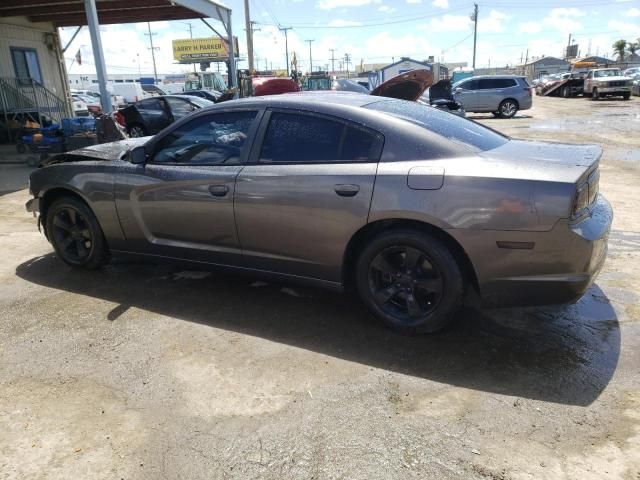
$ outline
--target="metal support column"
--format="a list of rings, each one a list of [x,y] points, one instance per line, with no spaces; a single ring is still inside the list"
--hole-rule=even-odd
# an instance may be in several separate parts
[[[111,111],[111,96],[107,89],[107,75],[99,28],[98,18],[95,0],[84,0],[86,14],[88,27],[90,34],[98,82],[100,94],[100,99],[103,112],[107,113]]]
[[[229,57],[228,62],[229,67],[228,76],[228,86],[231,88],[237,86],[237,79],[236,66],[234,46],[234,39],[232,29],[232,12],[229,8],[227,11],[227,21],[225,27],[228,37],[228,53]]]

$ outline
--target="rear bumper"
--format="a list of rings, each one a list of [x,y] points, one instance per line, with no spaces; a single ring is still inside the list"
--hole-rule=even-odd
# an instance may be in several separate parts
[[[558,223],[550,232],[538,232],[534,234],[523,232],[513,233],[507,240],[514,241],[533,240],[534,245],[533,249],[512,250],[496,249],[489,258],[481,266],[478,276],[481,297],[483,305],[493,307],[554,305],[576,302],[585,292],[594,281],[605,261],[607,252],[607,243],[613,215],[609,202],[603,197],[599,195],[589,216],[574,224],[567,222]],[[502,236],[495,232],[494,238]]]

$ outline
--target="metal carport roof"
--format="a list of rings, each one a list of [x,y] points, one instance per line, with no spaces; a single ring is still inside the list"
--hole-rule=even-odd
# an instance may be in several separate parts
[[[17,16],[25,16],[32,22],[51,22],[58,27],[88,25],[91,35],[93,51],[96,62],[96,67],[104,110],[109,112],[111,103],[106,92],[106,71],[99,32],[99,24],[115,24],[201,18],[211,18],[222,22],[227,38],[229,53],[229,66],[228,79],[230,87],[235,85],[235,62],[233,49],[234,45],[231,24],[231,9],[209,0],[0,0],[0,17]]]

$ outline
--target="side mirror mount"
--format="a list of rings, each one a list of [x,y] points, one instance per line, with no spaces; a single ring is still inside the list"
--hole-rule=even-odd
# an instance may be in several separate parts
[[[454,93],[457,94],[461,93],[463,90],[462,88],[458,87],[456,89],[455,87]]]
[[[144,146],[138,146],[128,151],[128,160],[133,164],[144,164],[147,160],[147,155]]]

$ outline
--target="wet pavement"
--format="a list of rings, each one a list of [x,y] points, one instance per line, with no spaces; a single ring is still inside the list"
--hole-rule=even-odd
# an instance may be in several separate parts
[[[639,148],[640,99],[627,102],[535,97],[534,108],[509,121],[475,115],[471,117],[516,137],[603,144],[601,189],[616,211],[608,259],[598,281],[577,304],[565,307],[489,310],[464,309],[451,329],[433,336],[405,337],[378,327],[352,298],[319,290],[258,281],[252,278],[166,266],[116,262],[97,272],[76,271],[59,263],[23,208],[28,195],[14,178],[0,199],[0,232],[5,250],[0,270],[0,478],[123,478],[127,479],[282,478],[605,479],[640,479],[640,216],[637,212],[640,169],[635,154]]]

